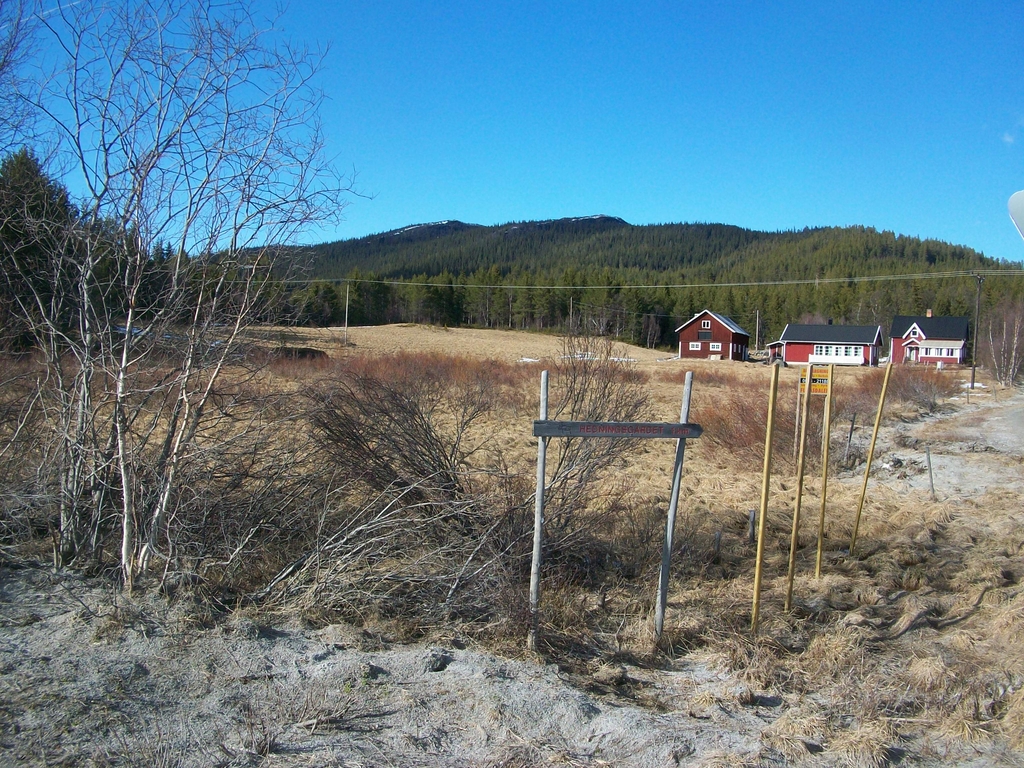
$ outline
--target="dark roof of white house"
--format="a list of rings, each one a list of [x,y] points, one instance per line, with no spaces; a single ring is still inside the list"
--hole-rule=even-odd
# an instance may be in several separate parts
[[[969,317],[958,317],[896,316],[893,320],[890,336],[894,338],[901,338],[916,324],[926,339],[943,339],[964,340],[968,338]]]
[[[732,332],[750,337],[750,334],[729,317],[716,313],[706,309],[698,313],[688,321],[682,324],[675,332],[677,333],[692,323],[703,315],[708,315],[712,317]]]
[[[861,344],[872,345],[881,343],[881,326],[865,326],[818,324],[787,324],[778,342],[828,343],[835,344]]]

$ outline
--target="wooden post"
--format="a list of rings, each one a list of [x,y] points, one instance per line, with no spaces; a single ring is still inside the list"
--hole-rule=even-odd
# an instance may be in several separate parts
[[[849,551],[851,556],[854,555],[860,520],[864,502],[879,429],[882,416],[884,403],[892,368],[892,360],[886,366],[880,398],[868,454],[864,477],[853,529]]]
[[[851,418],[851,422],[844,460],[844,465],[849,466],[849,456],[851,448],[857,414],[854,412]]]
[[[799,453],[797,468],[797,484],[791,536],[786,596],[784,610],[788,612],[791,608],[793,584],[795,575],[796,553],[798,542],[800,518],[804,477],[806,441],[809,415],[811,377],[812,365],[807,365],[807,384],[808,390],[804,398],[804,405],[802,411],[802,427],[800,432]]]
[[[822,476],[821,500],[820,505],[815,574],[816,579],[820,578],[823,553],[824,526],[827,497],[827,488],[829,465],[829,461],[831,408],[833,395],[833,386],[835,365],[830,363],[828,373],[828,381],[823,414]]]
[[[779,366],[772,366],[772,370],[769,397],[761,499],[759,515],[758,536],[751,624],[751,632],[756,633],[758,627],[763,556],[765,541],[766,522],[768,507],[773,438],[776,404],[779,376]]]
[[[529,650],[536,651],[539,622],[539,593],[542,546],[543,513],[546,465],[546,437],[538,437],[537,477],[535,499],[534,537],[531,569],[530,600],[531,627],[529,632],[527,645]],[[548,419],[548,371],[544,370],[541,374],[540,403],[540,420]]]
[[[799,439],[801,420],[801,398],[802,390],[798,376],[797,389],[797,394],[795,412],[795,418],[793,444],[793,459],[795,463],[798,458]],[[808,365],[806,371],[806,391],[802,394],[805,400],[810,400],[811,376],[812,366]]]
[[[936,497],[934,485],[932,463],[930,451],[930,445],[926,449],[926,455],[928,471],[931,501],[936,501]]]
[[[681,481],[681,474],[685,451],[686,438],[679,438],[677,442],[672,487],[666,525],[655,617],[655,642],[660,641],[663,630],[669,583],[671,556]],[[693,373],[689,371],[685,374],[683,398],[680,416],[680,423],[688,423],[692,389]]]

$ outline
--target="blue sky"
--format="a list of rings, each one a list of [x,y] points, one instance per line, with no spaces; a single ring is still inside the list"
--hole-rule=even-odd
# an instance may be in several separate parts
[[[310,242],[353,237],[445,218],[481,224],[604,213],[635,223],[720,222],[767,231],[829,225],[862,225],[971,246],[993,257],[1024,261],[1024,244],[1006,213],[1009,195],[1024,187],[1024,2],[855,3],[671,2],[466,3],[365,0],[336,3],[292,0],[279,24],[290,37],[331,44],[322,84],[330,100],[323,115],[339,166],[358,171],[358,187],[374,199],[354,199],[340,228],[311,233]]]

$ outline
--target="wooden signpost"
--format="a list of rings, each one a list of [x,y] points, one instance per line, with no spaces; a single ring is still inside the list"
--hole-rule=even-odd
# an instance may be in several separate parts
[[[699,437],[703,430],[699,425],[683,423],[631,422],[594,422],[534,420],[534,436],[543,437],[596,437],[619,438],[675,438],[682,439]]]
[[[791,606],[793,582],[795,573],[795,560],[803,485],[803,476],[805,463],[806,423],[809,413],[809,396],[821,395],[825,397],[822,430],[822,486],[818,525],[817,550],[815,570],[815,577],[820,579],[824,541],[824,529],[828,481],[832,396],[835,373],[835,364],[813,365],[808,364],[800,376],[798,393],[804,396],[804,409],[798,411],[797,424],[802,426],[800,433],[796,501],[792,528],[785,610],[789,610]],[[794,444],[794,456],[797,452],[797,444]],[[810,382],[810,391],[808,395],[808,382]]]
[[[834,371],[834,364],[827,365],[815,365],[809,366],[810,370],[811,390],[811,395],[827,395]],[[801,393],[806,393],[807,373],[806,368],[800,378],[800,389]]]
[[[534,421],[533,433],[538,439],[538,457],[533,549],[530,595],[531,627],[527,643],[529,650],[536,650],[539,625],[539,585],[542,550],[546,449],[546,441],[553,437],[578,438],[643,439],[673,438],[677,440],[672,490],[667,518],[655,622],[655,640],[660,639],[663,627],[672,544],[681,480],[681,474],[686,439],[699,437],[703,430],[699,425],[687,423],[692,389],[692,372],[686,372],[680,422],[606,422],[548,421],[548,371],[542,371],[541,378],[540,419]]]

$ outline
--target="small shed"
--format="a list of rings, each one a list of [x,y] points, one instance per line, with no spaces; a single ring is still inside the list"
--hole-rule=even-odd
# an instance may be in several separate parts
[[[863,326],[820,324],[787,324],[779,340],[768,345],[770,360],[782,359],[785,363],[804,364],[877,365],[882,343],[882,331],[880,326]]]
[[[675,330],[679,340],[679,358],[725,359],[742,361],[747,359],[751,335],[730,318],[705,309]]]
[[[930,311],[924,316],[894,316],[890,335],[891,345],[890,355],[894,364],[908,362],[942,365],[958,365],[966,362],[966,352],[969,336],[969,319],[965,317],[934,317]]]

